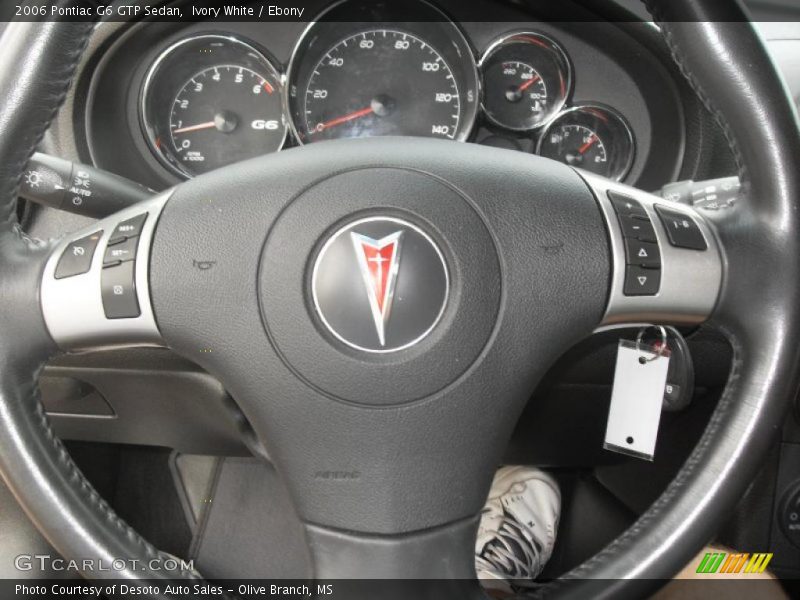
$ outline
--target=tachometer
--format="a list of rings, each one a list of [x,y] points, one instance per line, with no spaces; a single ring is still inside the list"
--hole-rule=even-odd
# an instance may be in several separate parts
[[[217,65],[203,70],[193,76],[180,90],[173,101],[169,124],[170,148],[176,162],[191,173],[204,172],[261,154],[277,151],[282,144],[285,134],[278,81],[270,74],[263,75],[251,69],[236,65]]]
[[[264,55],[240,40],[224,36],[206,35],[183,40],[169,48],[152,66],[143,91],[142,119],[147,139],[156,157],[166,166],[184,176],[191,176],[256,156],[279,150],[285,141],[287,127],[283,113],[282,85],[280,75]]]
[[[296,136],[303,144],[327,139],[395,135],[435,137],[457,140],[464,140],[471,130],[477,109],[477,71],[472,52],[457,27],[437,12],[438,21],[430,21],[431,6],[422,4],[429,17],[416,22],[391,22],[359,25],[353,17],[331,16],[314,24],[300,41],[290,68],[288,103]],[[335,6],[333,10],[359,13],[361,4],[350,2]]]

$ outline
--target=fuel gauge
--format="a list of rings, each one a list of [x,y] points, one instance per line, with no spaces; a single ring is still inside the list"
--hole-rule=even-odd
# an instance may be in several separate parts
[[[490,45],[480,62],[484,85],[483,108],[488,119],[501,127],[516,131],[527,131],[541,126],[563,107],[569,94],[571,82],[570,65],[565,53],[556,42],[541,34],[530,32],[519,32],[501,38]]]
[[[634,155],[634,141],[630,128],[621,115],[609,108],[597,105],[580,105],[564,111],[548,124],[542,133],[537,146],[537,153],[541,155],[594,173],[615,180],[621,180],[626,176],[632,164]]]

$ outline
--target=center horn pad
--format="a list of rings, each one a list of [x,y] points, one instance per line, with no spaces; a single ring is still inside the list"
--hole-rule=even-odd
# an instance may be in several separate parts
[[[366,168],[333,175],[304,190],[279,216],[265,242],[259,276],[259,293],[262,315],[270,339],[285,364],[301,379],[321,394],[344,402],[367,405],[397,405],[422,400],[449,386],[472,366],[487,343],[496,324],[502,290],[500,264],[494,242],[472,201],[446,182],[418,171],[396,168]]]

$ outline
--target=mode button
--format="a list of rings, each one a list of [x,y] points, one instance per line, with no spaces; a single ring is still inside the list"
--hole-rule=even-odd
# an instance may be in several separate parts
[[[684,213],[672,210],[660,205],[656,205],[655,208],[663,224],[670,242],[673,246],[681,248],[703,251],[708,249],[706,241],[699,227],[692,217]]]

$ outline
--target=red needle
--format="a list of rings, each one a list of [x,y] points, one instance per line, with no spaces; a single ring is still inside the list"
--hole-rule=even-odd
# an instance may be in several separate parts
[[[522,92],[529,87],[535,83],[540,79],[540,75],[535,75],[537,76],[533,77],[521,85],[519,86],[518,91]]]
[[[209,121],[202,123],[198,124],[184,127],[173,130],[172,133],[175,134],[206,129],[215,127],[215,121]]]
[[[596,135],[592,135],[589,140],[582,145],[578,150],[578,153],[582,155],[599,139]]]
[[[371,107],[367,107],[337,118],[318,124],[312,133],[318,133],[330,128],[352,120],[354,120],[368,115],[374,113],[374,109]]]

